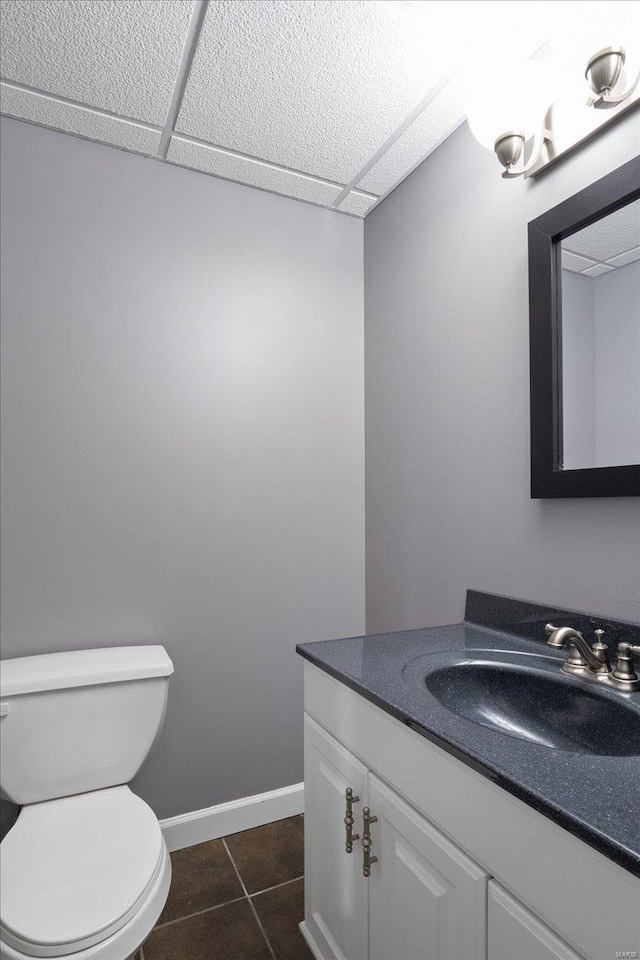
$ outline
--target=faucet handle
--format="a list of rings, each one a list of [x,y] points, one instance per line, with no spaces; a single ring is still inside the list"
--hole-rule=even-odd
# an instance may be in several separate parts
[[[596,641],[592,646],[593,651],[605,665],[608,671],[610,671],[611,667],[608,651],[608,645],[602,641],[605,634],[605,631],[601,629],[596,629],[594,632],[596,637]]]
[[[559,629],[558,627],[550,623],[547,623],[544,628],[547,635],[549,635],[549,636],[555,632]]]
[[[620,642],[618,645],[616,666],[613,672],[613,677],[619,680],[625,681],[631,684],[638,685],[639,679],[635,671],[633,660],[634,653],[640,649],[627,642]]]

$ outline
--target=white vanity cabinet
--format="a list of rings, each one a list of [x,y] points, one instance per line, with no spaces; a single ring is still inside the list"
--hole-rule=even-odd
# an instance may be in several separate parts
[[[305,719],[305,903],[306,931],[323,960],[462,960],[473,957],[481,960],[485,957],[487,874],[362,764],[307,715]],[[353,804],[355,838],[349,854],[346,849],[347,834],[345,820],[347,788],[357,799]],[[364,831],[363,812],[369,806],[372,820],[368,827],[371,839],[369,876],[365,876],[365,859],[362,839]]]
[[[301,928],[318,960],[611,960],[640,953],[640,881],[570,833],[313,665],[305,662],[305,920]],[[364,807],[370,808],[371,866],[369,876],[364,876]],[[346,852],[346,789],[353,793],[353,847]]]

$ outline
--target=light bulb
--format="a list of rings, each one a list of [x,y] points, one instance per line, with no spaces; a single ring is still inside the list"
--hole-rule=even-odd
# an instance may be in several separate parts
[[[547,109],[551,102],[549,81],[543,65],[533,61],[508,62],[503,60],[499,65],[493,64],[487,68],[474,70],[469,73],[467,82],[466,113],[471,130],[478,141],[493,152],[497,138],[511,132],[523,134],[525,141],[541,130]]]

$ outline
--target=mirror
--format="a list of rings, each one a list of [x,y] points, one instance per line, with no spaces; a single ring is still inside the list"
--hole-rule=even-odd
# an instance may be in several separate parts
[[[640,496],[640,157],[635,159],[530,223],[529,231],[530,335],[531,367],[531,497]]]
[[[640,198],[624,206],[561,240],[562,354],[562,468],[566,470],[640,463]]]

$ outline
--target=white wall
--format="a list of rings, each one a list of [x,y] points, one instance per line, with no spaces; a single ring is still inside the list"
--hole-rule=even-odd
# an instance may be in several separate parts
[[[528,255],[526,223],[637,155],[640,150],[640,117],[636,112],[534,181],[503,181],[496,158],[477,144],[465,123],[365,220],[367,590],[369,631],[400,629],[461,620],[467,586],[632,620],[640,620],[640,502],[638,498],[530,500]]]
[[[11,120],[2,120],[3,501],[2,628],[4,657],[102,645],[164,642],[175,662],[166,725],[153,756],[134,786],[162,817],[301,781],[302,777],[302,683],[295,643],[364,632],[363,328],[362,223],[354,219]]]

